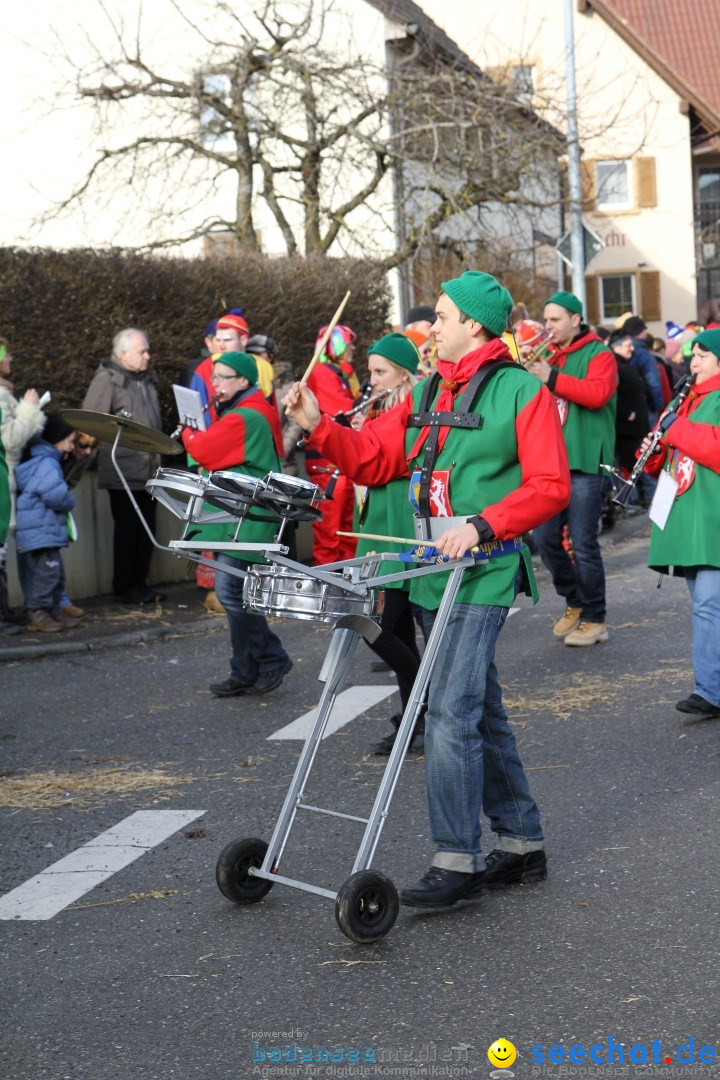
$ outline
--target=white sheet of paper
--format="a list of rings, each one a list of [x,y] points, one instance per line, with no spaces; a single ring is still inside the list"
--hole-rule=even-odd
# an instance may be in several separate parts
[[[173,383],[172,387],[174,394],[179,416],[182,423],[195,430],[205,431],[207,427],[203,410],[201,395],[196,391]]]
[[[664,471],[660,473],[656,490],[651,503],[649,511],[650,519],[663,531],[666,524],[677,494],[678,482],[666,472]]]

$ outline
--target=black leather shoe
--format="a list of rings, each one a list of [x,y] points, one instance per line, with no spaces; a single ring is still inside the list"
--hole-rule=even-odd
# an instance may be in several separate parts
[[[245,684],[228,677],[223,683],[211,684],[209,688],[212,694],[218,697],[230,697],[246,693],[252,688],[252,684]]]
[[[511,884],[542,880],[547,877],[547,864],[546,855],[543,850],[532,851],[523,855],[500,850],[493,850],[485,858],[485,870],[473,876],[478,880],[472,891],[477,892],[501,888]]]
[[[396,739],[399,726],[402,719],[402,714],[395,714],[389,718],[394,727],[394,731],[377,742],[371,744],[374,753],[383,756],[387,756],[391,753]],[[421,752],[424,751],[424,712],[417,721],[416,727],[409,746],[409,751]]]
[[[254,694],[261,694],[269,692],[278,687],[282,682],[284,677],[293,667],[292,661],[288,658],[283,664],[273,669],[266,670],[260,673],[254,685],[249,689],[249,693]]]
[[[689,714],[702,719],[709,719],[720,718],[720,707],[714,705],[698,694],[692,693],[688,698],[677,702],[676,709],[684,713]]]
[[[450,906],[473,891],[481,874],[456,872],[432,865],[416,885],[401,891],[400,899],[403,906],[439,908]]]

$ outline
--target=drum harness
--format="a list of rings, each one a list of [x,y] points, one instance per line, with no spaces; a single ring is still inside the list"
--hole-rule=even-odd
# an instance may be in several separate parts
[[[410,414],[406,427],[429,427],[421,468],[417,503],[419,508],[418,523],[422,539],[431,540],[430,486],[433,471],[438,455],[438,441],[441,427],[452,427],[474,430],[480,429],[483,424],[483,415],[479,412],[471,412],[482,388],[496,372],[504,368],[519,367],[514,361],[498,360],[483,365],[471,378],[453,411],[429,411],[430,403],[435,397],[442,376],[437,371],[425,381],[419,403],[417,412]]]

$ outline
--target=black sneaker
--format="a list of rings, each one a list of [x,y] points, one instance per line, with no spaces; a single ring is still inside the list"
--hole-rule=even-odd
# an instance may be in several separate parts
[[[713,704],[698,694],[692,693],[688,698],[677,702],[676,709],[684,713],[690,714],[698,718],[709,719],[720,718],[720,707]]]
[[[450,906],[474,891],[478,880],[482,875],[481,873],[461,873],[432,865],[426,873],[415,886],[401,890],[400,898],[401,904],[413,907],[441,908]]]
[[[228,677],[223,683],[211,684],[209,688],[212,694],[218,697],[230,697],[246,693],[253,688],[252,684],[245,684]]]
[[[475,875],[477,881],[473,891],[477,892],[500,888],[517,883],[544,880],[547,876],[547,864],[546,855],[543,850],[532,851],[523,855],[497,849],[490,852],[485,859],[485,870]]]
[[[282,682],[285,675],[292,669],[293,665],[292,661],[288,658],[283,664],[275,668],[264,671],[261,671],[254,685],[249,689],[249,693],[254,694],[261,694],[269,692],[277,688]]]

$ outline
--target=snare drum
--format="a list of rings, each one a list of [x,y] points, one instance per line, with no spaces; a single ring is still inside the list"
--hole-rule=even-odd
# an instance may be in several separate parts
[[[269,565],[254,565],[248,572],[243,585],[243,601],[248,610],[265,615],[334,624],[342,615],[355,614],[369,616],[373,614],[375,602],[374,594],[371,589],[364,595],[354,594],[286,567]]]
[[[151,479],[146,482],[145,487],[152,497],[162,504],[176,516],[185,521],[198,521],[201,514],[207,483],[207,478],[185,471],[168,468],[160,468]]]
[[[265,486],[265,480],[232,470],[220,470],[211,473],[207,480],[207,486],[205,494],[205,501],[237,517],[244,516],[247,512],[251,505],[263,505],[257,501]]]
[[[322,513],[315,505],[326,497],[323,490],[317,485],[307,480],[281,473],[270,472],[265,478],[265,487],[259,499],[260,504],[279,516],[292,521],[317,521],[322,517]]]

